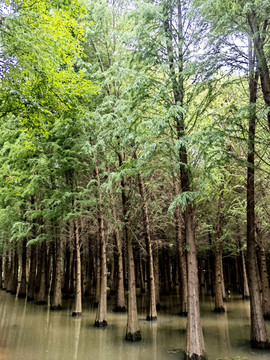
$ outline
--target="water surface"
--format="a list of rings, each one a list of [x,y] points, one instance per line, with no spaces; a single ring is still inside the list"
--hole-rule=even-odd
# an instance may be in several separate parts
[[[45,306],[38,306],[21,299],[17,299],[12,295],[0,290],[0,360],[74,360],[78,359],[109,360],[165,360],[184,359],[184,352],[186,340],[186,319],[178,316],[178,296],[172,295],[162,298],[162,308],[158,314],[158,321],[154,323],[145,322],[145,297],[138,297],[139,319],[143,340],[135,344],[124,341],[126,325],[126,314],[116,314],[112,312],[113,304],[109,300],[108,313],[108,326],[104,329],[98,329],[94,327],[96,309],[92,307],[91,302],[86,300],[83,306],[83,316],[79,319],[71,318],[72,306],[72,301],[64,301],[64,309],[59,312],[52,312]],[[203,296],[201,304],[201,314],[204,337],[209,360],[228,359],[239,356],[251,360],[270,360],[270,351],[257,351],[249,348],[249,302],[243,300],[238,296],[232,296],[226,304],[227,314],[217,314],[213,313],[214,303],[210,296]],[[267,322],[267,328],[270,339],[270,322]]]

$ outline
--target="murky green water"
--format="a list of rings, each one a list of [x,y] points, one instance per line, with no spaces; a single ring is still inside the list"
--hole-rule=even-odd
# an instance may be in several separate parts
[[[109,310],[114,306],[109,303],[108,324],[107,329],[97,329],[93,326],[96,309],[92,308],[86,301],[83,305],[85,313],[81,319],[71,318],[72,302],[64,303],[65,309],[60,312],[50,312],[46,306],[38,306],[24,301],[0,290],[0,360],[38,360],[73,360],[78,359],[105,360],[154,360],[183,359],[183,351],[185,347],[185,337],[186,319],[178,316],[178,303],[177,296],[170,296],[163,299],[162,303],[164,307],[159,313],[158,321],[154,323],[145,322],[145,300],[142,296],[138,299],[140,311],[139,316],[143,340],[138,343],[129,343],[124,340],[126,323],[126,314],[116,314]],[[202,300],[201,311],[203,328],[207,352],[210,360],[221,359],[230,359],[237,356],[244,357],[249,360],[270,360],[270,351],[254,351],[249,348],[249,303],[243,301],[238,297],[231,297],[226,305],[228,312],[224,314],[215,314],[212,310],[215,306],[211,297],[205,296]],[[270,339],[270,323],[267,323],[268,334]]]

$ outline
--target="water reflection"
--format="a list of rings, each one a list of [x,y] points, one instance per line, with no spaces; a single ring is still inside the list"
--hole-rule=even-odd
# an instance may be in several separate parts
[[[179,308],[179,300],[176,294],[162,299],[162,305],[157,322],[149,322],[145,321],[146,305],[145,296],[138,297],[140,327],[143,340],[138,343],[129,343],[124,340],[126,325],[126,314],[116,314],[111,311],[114,305],[109,303],[108,320],[108,328],[100,329],[93,327],[96,310],[86,300],[82,318],[76,319],[71,317],[71,302],[66,302],[64,311],[58,312],[50,312],[46,306],[37,306],[15,297],[3,291],[0,291],[0,359],[11,360],[57,360],[61,359],[70,360],[82,359],[105,360],[126,360],[151,359],[155,360],[184,359],[184,352],[186,341],[186,319],[178,316]],[[201,305],[201,316],[207,352],[210,360],[227,359],[238,356],[246,357],[250,360],[270,360],[270,352],[263,352],[251,350],[249,346],[249,302],[243,301],[238,297],[231,297],[226,304],[227,314],[214,314],[214,300],[209,296],[205,295]],[[270,323],[267,323],[267,329],[270,339]]]

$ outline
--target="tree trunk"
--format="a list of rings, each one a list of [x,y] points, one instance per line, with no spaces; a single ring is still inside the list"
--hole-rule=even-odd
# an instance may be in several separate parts
[[[47,271],[46,267],[47,261],[47,252],[46,243],[44,240],[41,244],[39,251],[39,255],[40,267],[39,265],[40,277],[39,290],[38,292],[36,304],[38,305],[42,305],[47,304],[47,280],[46,282]]]
[[[223,299],[225,297],[225,293],[223,273],[222,249],[221,239],[222,223],[222,200],[223,190],[222,188],[219,197],[218,203],[217,222],[216,234],[215,257],[215,307],[214,312],[224,313],[225,309]]]
[[[80,250],[79,231],[78,220],[77,217],[74,221],[75,244],[76,258],[76,267],[75,288],[75,306],[74,310],[72,313],[72,317],[77,317],[81,316],[82,312],[82,296],[81,275],[81,257]]]
[[[187,288],[187,263],[185,247],[185,243],[183,233],[183,224],[181,210],[179,206],[175,210],[176,234],[176,241],[177,245],[179,270],[180,286],[180,316],[187,316],[187,297],[188,293]],[[173,177],[174,193],[175,196],[179,195],[179,191],[177,181],[175,177]]]
[[[101,270],[100,251],[100,240],[99,236],[100,236],[99,234],[97,240],[96,253],[96,257],[95,276],[96,283],[95,290],[95,306],[98,306],[100,294],[101,276]]]
[[[26,269],[27,258],[26,247],[26,239],[24,239],[22,243],[22,248],[21,267],[21,279],[18,293],[18,297],[23,298],[25,298],[27,293],[27,288]]]
[[[30,265],[29,280],[27,296],[27,300],[29,301],[33,301],[35,297],[35,293],[36,277],[36,270],[37,258],[37,254],[36,247],[37,249],[37,244],[32,244],[31,246]]]
[[[95,169],[96,173],[97,180],[98,194],[98,221],[99,229],[100,251],[100,263],[101,267],[100,276],[100,289],[98,307],[95,323],[94,325],[97,327],[102,327],[107,326],[107,268],[106,251],[106,247],[104,227],[104,219],[102,213],[101,192],[101,188],[100,190],[101,185],[98,166],[96,165]]]
[[[55,261],[53,266],[54,268],[54,277],[53,286],[54,284],[53,292],[50,309],[53,310],[61,310],[62,308],[62,254],[61,239],[57,236],[56,240],[55,241],[55,258],[54,256]]]
[[[221,244],[216,244],[215,255],[215,307],[214,312],[224,313],[225,311],[224,303],[223,298],[224,298],[223,293],[223,282],[224,284],[222,273],[223,262],[222,261],[222,249]]]
[[[117,225],[117,220],[115,208],[114,203],[112,206],[112,213],[114,220],[115,224],[114,229],[115,241],[117,256],[116,255],[117,263],[117,274],[116,295],[116,302],[115,309],[113,309],[117,312],[126,312],[125,298],[124,287],[124,279],[123,260],[122,249],[120,236],[119,229]]]
[[[241,252],[241,257],[243,273],[243,299],[250,299],[250,295],[248,281],[246,267],[246,263],[244,253],[242,249]]]
[[[257,95],[257,76],[255,71],[254,73],[254,65],[255,61],[252,50],[250,48],[250,80],[249,84],[250,96],[249,136],[248,147],[248,152],[247,185],[247,255],[248,277],[250,289],[251,339],[250,337],[251,346],[256,347],[263,348],[267,346],[267,334],[263,316],[258,277],[259,277],[256,259],[255,242],[255,204],[254,181],[254,160],[255,146],[254,142],[255,138],[255,132],[256,114],[255,107]]]
[[[270,293],[269,282],[267,266],[265,250],[260,221],[258,215],[256,215],[255,220],[256,229],[257,235],[257,242],[259,246],[260,252],[259,251],[260,265],[261,282],[262,294],[262,304],[263,314],[265,319],[270,319]]]
[[[154,275],[155,281],[156,299],[156,303],[157,311],[160,307],[160,292],[159,267],[159,251],[157,245],[155,248],[154,246],[153,253],[154,269],[155,277]]]
[[[127,252],[128,286],[128,308],[127,321],[126,334],[125,338],[129,341],[137,341],[141,340],[141,337],[139,325],[137,312],[136,289],[135,267],[134,262],[133,248],[131,236],[129,229],[129,225],[130,217],[128,210],[128,203],[126,195],[126,183],[125,178],[122,178],[121,185],[122,189],[121,193],[122,197],[122,204],[124,223],[124,232],[126,243],[127,248]],[[124,159],[122,152],[119,156],[119,168],[122,164]]]
[[[157,319],[155,291],[154,267],[153,262],[152,245],[150,232],[149,219],[148,210],[146,200],[145,187],[143,179],[141,175],[142,174],[138,174],[138,178],[140,194],[142,199],[143,214],[143,218],[145,235],[145,239],[147,255],[147,260],[148,269],[147,267],[148,285],[148,300],[147,315],[146,320],[153,321]],[[137,160],[137,155],[135,152],[135,157]]]
[[[64,284],[63,297],[64,299],[68,299],[70,296],[70,287],[71,269],[72,262],[71,261],[71,251],[70,249],[71,239],[69,236],[69,241],[66,245],[65,254],[65,263]]]

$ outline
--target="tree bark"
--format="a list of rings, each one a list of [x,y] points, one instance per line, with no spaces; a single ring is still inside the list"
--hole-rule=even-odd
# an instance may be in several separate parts
[[[22,248],[21,267],[21,279],[18,293],[18,297],[23,298],[25,298],[27,293],[27,288],[26,269],[27,258],[26,247],[26,239],[24,239],[22,243]]]
[[[141,175],[142,174],[138,174],[138,180],[140,193],[142,200],[143,219],[144,225],[144,233],[146,246],[147,256],[147,260],[148,292],[148,300],[147,315],[146,320],[151,321],[157,320],[157,316],[155,290],[154,266],[153,262],[152,245],[151,237],[150,232],[149,217],[147,204],[146,200],[145,187],[143,179]],[[137,160],[137,155],[135,152],[135,157]]]
[[[47,250],[46,243],[44,240],[41,244],[39,251],[40,255],[39,258],[40,264],[39,268],[40,274],[40,281],[36,304],[39,305],[43,305],[47,303],[47,285],[46,281],[47,271],[46,267],[47,261]]]
[[[128,210],[128,200],[126,194],[126,182],[125,178],[122,178],[121,183],[122,206],[124,222],[124,232],[127,249],[127,253],[128,287],[128,308],[127,321],[126,334],[125,338],[129,341],[137,341],[141,340],[141,337],[139,325],[137,311],[136,288],[135,268],[133,250],[132,240],[131,235],[129,230],[130,214]],[[124,158],[123,152],[119,156],[119,168],[123,164]]]
[[[82,296],[81,275],[81,257],[80,250],[79,231],[79,227],[78,220],[79,219],[75,218],[74,223],[74,231],[75,245],[76,259],[75,266],[76,270],[75,283],[75,306],[74,310],[72,313],[72,317],[77,317],[81,316],[82,312]]]
[[[223,188],[220,193],[218,202],[217,223],[216,234],[215,257],[215,307],[214,312],[225,313],[225,309],[223,300],[225,296],[224,283],[223,272],[222,249],[221,239],[222,223],[222,198]]]
[[[179,270],[180,286],[180,316],[187,316],[187,297],[188,293],[187,288],[187,263],[185,247],[185,243],[183,233],[183,224],[181,210],[179,206],[175,210],[176,234],[176,241],[177,245]],[[175,177],[173,177],[174,193],[175,196],[179,195],[179,191],[177,181]]]
[[[250,291],[250,306],[251,328],[251,335],[250,340],[251,346],[262,348],[268,346],[266,329],[263,316],[260,292],[258,279],[259,277],[256,259],[255,242],[255,203],[254,180],[254,172],[255,134],[256,114],[255,107],[257,95],[257,76],[254,68],[255,60],[251,47],[250,49],[250,79],[249,83],[250,99],[249,133],[248,146],[248,157],[247,159],[248,163],[247,172],[247,258],[248,276]]]
[[[54,284],[50,309],[53,310],[61,310],[62,308],[62,251],[61,240],[58,236],[56,237],[54,251],[55,249],[54,265],[53,263],[54,271],[54,277],[53,286]]]
[[[263,314],[265,319],[270,319],[270,293],[269,282],[268,273],[264,243],[261,227],[260,221],[258,216],[256,213],[255,218],[255,222],[257,237],[257,242],[259,246],[260,272],[261,278],[262,300],[262,304]]]
[[[117,255],[116,254],[117,264],[117,274],[116,295],[116,302],[115,309],[113,309],[117,312],[126,312],[125,298],[124,285],[124,278],[123,261],[122,246],[120,236],[119,229],[117,225],[117,221],[116,212],[114,204],[112,206],[112,213],[115,224],[114,227],[114,232],[116,249]]]
[[[95,323],[94,325],[97,327],[102,327],[107,326],[107,266],[106,251],[106,247],[104,227],[104,219],[102,214],[101,191],[100,186],[101,188],[101,183],[99,174],[99,170],[97,164],[96,164],[95,168],[97,180],[98,200],[98,219],[99,231],[100,251],[100,255],[99,253],[100,259],[101,268],[100,275],[100,289],[98,306]]]

